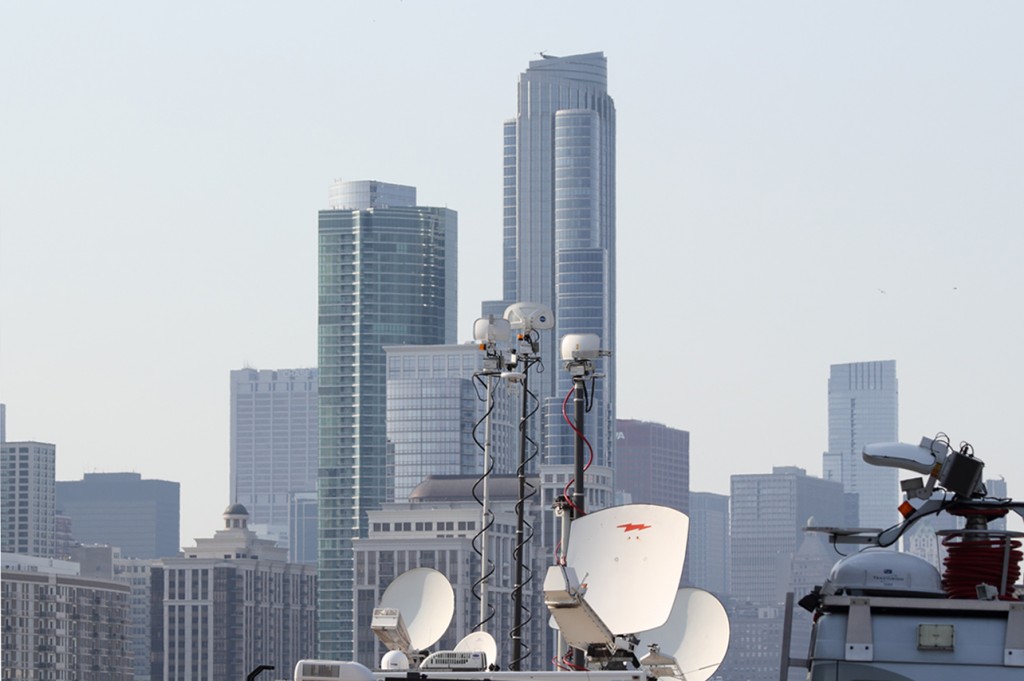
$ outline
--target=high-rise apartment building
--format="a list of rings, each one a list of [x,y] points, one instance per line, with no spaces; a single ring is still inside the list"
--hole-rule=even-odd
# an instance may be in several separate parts
[[[823,457],[823,478],[841,482],[845,492],[858,494],[858,526],[886,529],[899,520],[897,509],[900,502],[899,471],[894,468],[874,466],[863,461],[863,449],[867,444],[898,441],[898,389],[895,360],[832,365],[828,385],[828,450]]]
[[[367,512],[385,502],[387,486],[386,369],[385,345],[454,343],[456,335],[457,217],[451,209],[415,205],[415,188],[367,181],[335,183],[331,191],[331,208],[319,212],[319,470],[318,483],[319,547],[319,655],[335,659],[351,659],[353,636],[353,539],[366,533]]]
[[[71,532],[76,541],[86,544],[105,544],[118,547],[124,557],[150,559],[177,555],[180,550],[180,486],[178,482],[159,480],[144,480],[139,473],[124,472],[120,473],[86,473],[80,481],[57,481],[56,486],[57,509],[71,519]]]
[[[388,501],[403,502],[423,480],[432,475],[482,474],[484,455],[473,434],[483,445],[486,435],[486,425],[482,420],[486,412],[487,378],[474,379],[474,374],[482,370],[484,354],[475,343],[447,345],[410,345],[385,347],[387,358],[387,383]],[[517,467],[519,402],[507,381],[493,380],[493,408],[491,414],[491,442],[492,472],[498,474],[514,473]]]
[[[0,544],[3,552],[50,558],[54,556],[55,542],[55,444],[27,441],[23,442],[6,442],[0,445],[0,507],[2,511],[0,531]]]
[[[518,81],[518,114],[504,123],[503,303],[526,301],[548,305],[554,312],[555,330],[540,334],[540,353],[549,366],[530,380],[543,408],[537,423],[544,431],[537,436],[544,447],[543,462],[553,464],[573,463],[573,433],[561,425],[561,401],[571,386],[571,378],[560,367],[559,343],[569,333],[598,333],[604,348],[615,348],[615,105],[607,90],[607,63],[602,52],[561,57],[547,57],[531,62]],[[614,356],[600,361],[607,378],[596,382],[592,410],[585,425],[596,454],[595,465],[610,466],[614,457],[615,379]],[[494,303],[485,303],[484,310],[496,309]]]
[[[272,665],[286,677],[300,659],[315,658],[316,578],[314,566],[287,563],[287,548],[278,547],[274,541],[260,538],[247,527],[248,513],[242,504],[232,504],[223,512],[224,527],[211,538],[198,538],[194,547],[186,547],[183,557],[160,559],[151,568],[152,627],[151,634],[151,678],[155,681],[195,681],[201,679],[240,679],[261,664]]]
[[[21,555],[4,554],[0,584],[0,615],[3,621],[3,631],[0,635],[0,671],[3,679],[41,679],[91,681],[132,681],[132,651],[129,636],[130,586],[81,574],[79,563]]]
[[[289,526],[289,494],[315,491],[318,465],[318,370],[313,368],[268,370],[246,369],[230,371],[230,499],[244,505],[250,513],[249,528],[266,538],[275,539],[283,546],[288,546]]]

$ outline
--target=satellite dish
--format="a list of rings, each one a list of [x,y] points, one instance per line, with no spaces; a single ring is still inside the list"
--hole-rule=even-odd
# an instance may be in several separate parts
[[[473,632],[461,639],[454,649],[455,652],[482,652],[485,656],[487,665],[497,664],[497,645],[495,639],[489,633],[482,631]]]
[[[383,608],[395,608],[402,614],[408,634],[411,648],[415,650],[425,649],[437,642],[444,634],[450,623],[454,613],[454,594],[451,584],[443,574],[431,568],[415,568],[400,575],[388,586],[381,598],[379,606]]]
[[[642,651],[652,644],[658,644],[660,653],[674,658],[676,665],[687,681],[705,681],[713,675],[725,657],[730,637],[730,626],[725,608],[713,594],[698,588],[679,588],[667,622],[657,628],[641,633],[637,650]]]
[[[585,600],[611,632],[617,635],[636,633],[658,627],[666,621],[670,614],[684,564],[689,520],[685,514],[667,507],[645,504],[631,504],[604,509],[584,516],[572,522],[566,565],[575,569],[580,581],[586,584]]]

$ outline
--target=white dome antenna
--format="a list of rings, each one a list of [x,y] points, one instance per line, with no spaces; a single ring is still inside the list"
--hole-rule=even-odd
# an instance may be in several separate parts
[[[548,330],[554,327],[554,315],[550,307],[539,303],[527,302],[518,302],[509,306],[504,313],[504,318],[510,322],[511,328],[525,335],[534,330]]]

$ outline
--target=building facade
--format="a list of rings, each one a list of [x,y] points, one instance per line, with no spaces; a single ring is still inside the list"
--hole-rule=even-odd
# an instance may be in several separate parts
[[[573,440],[571,428],[560,427],[562,399],[571,387],[570,376],[553,364],[560,361],[559,346],[562,336],[572,333],[593,333],[600,336],[603,348],[615,348],[615,105],[607,90],[607,62],[602,52],[561,57],[546,57],[532,62],[518,80],[518,113],[504,124],[503,304],[526,301],[544,304],[554,310],[555,330],[540,334],[540,354],[549,365],[547,371],[530,379],[542,405],[536,441],[543,443],[545,464],[572,464]],[[594,445],[598,465],[611,466],[614,458],[615,356],[599,363],[608,377],[595,383],[587,431]],[[493,310],[500,306],[486,303],[483,310]]]
[[[367,532],[368,512],[385,502],[387,486],[386,365],[384,345],[454,343],[456,335],[457,213],[447,208],[416,206],[414,188],[369,181],[333,185],[330,209],[319,212],[319,316],[318,320],[319,436],[318,510],[319,520],[319,655],[342,660],[352,656],[354,561],[351,541]]]
[[[276,539],[283,547],[289,544],[289,495],[304,492],[315,492],[318,468],[318,372],[317,368],[265,370],[247,368],[230,372],[230,499],[245,506],[250,514],[249,527],[265,538]]]
[[[161,480],[144,480],[139,473],[119,473],[85,473],[81,481],[57,481],[56,486],[57,509],[71,519],[71,533],[76,541],[85,544],[106,544],[118,547],[124,557],[150,559],[177,555],[180,550],[180,483]]]
[[[795,467],[774,467],[771,474],[747,474],[731,476],[730,515],[730,593],[733,599],[757,604],[777,605],[782,603],[790,587],[791,567],[794,556],[804,537],[803,529],[811,518],[816,526],[841,526],[844,518],[843,505],[836,502],[842,499],[842,487],[839,483],[810,476],[802,469]]]
[[[316,657],[316,578],[314,566],[287,563],[287,549],[278,547],[274,541],[262,539],[247,527],[248,514],[243,505],[233,503],[224,513],[224,529],[216,532],[214,537],[197,539],[195,547],[186,548],[184,557],[159,559],[151,569],[151,680],[156,681],[214,681],[243,678],[258,665],[269,664],[280,670],[292,670],[298,660]]]
[[[55,523],[56,510],[55,475],[55,444],[27,441],[23,442],[7,442],[0,444],[0,480],[2,519],[0,530],[0,546],[3,552],[42,557],[54,557],[56,528]]]
[[[686,562],[686,576],[690,585],[707,590],[725,600],[729,595],[729,496],[706,492],[690,492],[689,498],[689,512],[690,520]]]
[[[618,419],[616,423],[616,440],[615,483],[616,489],[629,493],[634,503],[646,503],[667,506],[689,515],[690,504],[689,479],[689,432],[661,424],[636,420]]]
[[[828,450],[823,457],[823,478],[841,482],[846,492],[858,494],[858,526],[882,529],[888,528],[899,520],[897,509],[900,502],[899,471],[894,468],[873,466],[865,462],[862,455],[865,445],[886,442],[898,442],[898,388],[895,360],[832,365],[828,385]]]
[[[461,638],[478,628],[481,621],[489,616],[483,629],[492,635],[498,644],[498,666],[509,669],[513,620],[512,590],[515,584],[514,553],[516,524],[515,507],[519,481],[513,476],[494,476],[490,482],[491,509],[494,515],[487,542],[490,562],[494,564],[494,572],[488,580],[488,611],[482,619],[479,599],[474,594],[474,584],[482,577],[480,557],[472,545],[482,526],[481,506],[471,497],[475,476],[435,476],[422,481],[404,501],[386,504],[381,510],[372,511],[369,536],[355,541],[357,598],[356,661],[376,669],[385,650],[370,630],[372,611],[389,584],[402,573],[417,567],[429,567],[439,571],[447,577],[455,592],[455,610],[451,625],[432,650],[452,650]],[[547,636],[547,611],[543,605],[542,584],[548,553],[534,545],[528,545],[524,552],[526,574],[533,571],[533,578],[524,589],[524,603],[533,616],[525,625],[522,638],[529,660],[548,659]],[[539,522],[539,505],[529,505],[526,520],[534,526]],[[531,478],[530,483],[535,486],[538,480]]]
[[[483,471],[482,446],[486,437],[487,377],[473,377],[483,370],[483,353],[475,343],[463,344],[426,346],[422,345],[387,346],[387,381],[388,501],[402,502],[423,480],[432,475],[480,475]],[[518,462],[518,433],[519,403],[507,382],[494,378],[493,383],[493,409],[491,413],[491,444],[492,472],[498,474],[514,473]]]
[[[0,595],[0,617],[4,626],[0,638],[0,679],[38,679],[42,681],[132,681],[132,655],[128,636],[130,587],[110,581],[81,576],[78,563],[50,559],[4,554]]]

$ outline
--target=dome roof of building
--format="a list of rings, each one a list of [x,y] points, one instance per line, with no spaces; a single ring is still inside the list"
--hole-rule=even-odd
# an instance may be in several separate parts
[[[413,489],[407,500],[414,503],[431,502],[465,501],[473,499],[473,487],[480,477],[475,475],[430,475]],[[490,475],[488,493],[491,500],[518,500],[518,478],[514,475]],[[535,476],[527,480],[532,486],[539,487],[539,481]]]
[[[239,503],[235,503],[228,506],[224,511],[223,515],[249,515],[247,510],[245,506]]]

